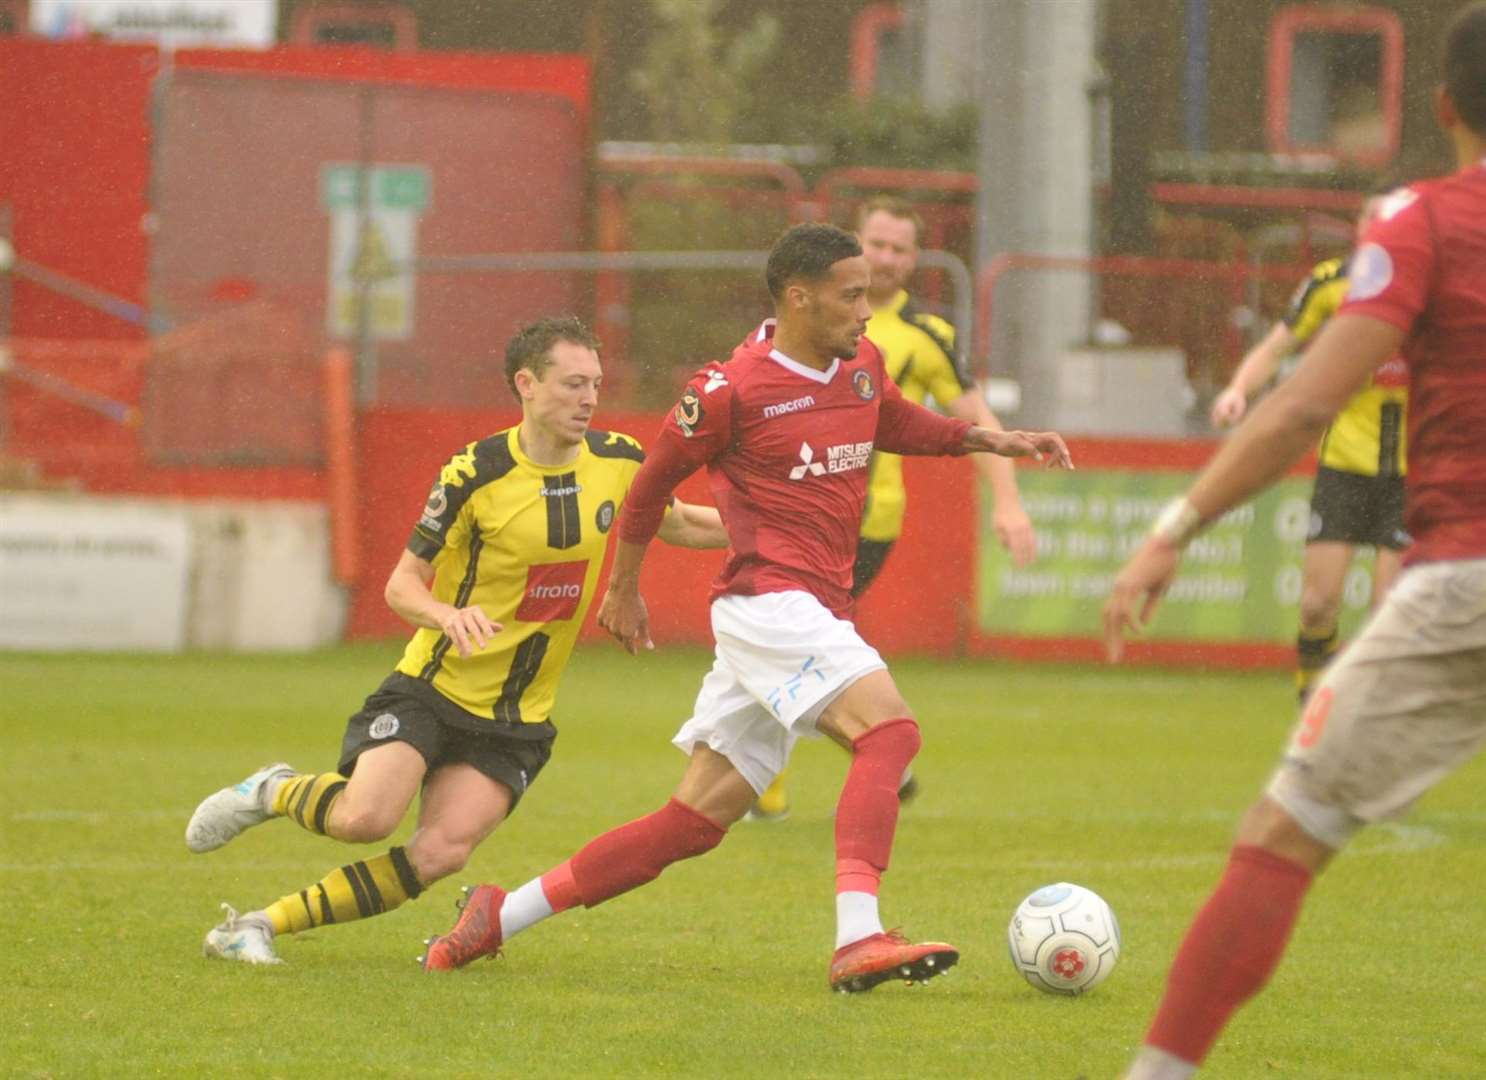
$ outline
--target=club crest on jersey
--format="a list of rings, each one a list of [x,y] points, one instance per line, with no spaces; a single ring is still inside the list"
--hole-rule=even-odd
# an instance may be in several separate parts
[[[400,720],[392,713],[382,713],[375,718],[369,727],[368,733],[371,738],[378,739],[386,739],[397,733],[400,727]]]
[[[448,506],[447,494],[442,483],[436,483],[429,494],[419,524],[423,527],[433,532],[442,532],[442,524],[441,519]]]
[[[695,430],[700,424],[704,416],[704,411],[702,407],[700,397],[694,389],[687,388],[675,408],[674,415],[678,426],[686,437],[692,437]]]
[[[596,527],[601,534],[609,532],[614,520],[616,511],[615,504],[612,500],[605,500],[598,508],[595,518]]]
[[[857,370],[854,374],[852,380],[853,388],[859,397],[865,401],[871,401],[875,395],[875,386],[871,374],[865,370]]]

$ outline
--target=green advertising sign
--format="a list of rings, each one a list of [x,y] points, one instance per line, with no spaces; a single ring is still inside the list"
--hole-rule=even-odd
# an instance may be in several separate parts
[[[987,634],[1033,637],[1092,637],[1100,634],[1100,612],[1114,575],[1144,538],[1153,518],[1170,499],[1186,490],[1192,480],[1188,474],[1125,471],[1027,472],[1018,473],[1024,504],[1038,532],[1038,557],[1029,567],[1016,567],[994,538],[989,500],[982,498],[978,587],[978,626]],[[1296,635],[1304,539],[1309,525],[1310,478],[1287,478],[1250,503],[1231,512],[1191,544],[1178,577],[1146,635],[1152,640],[1291,643]],[[1344,585],[1343,636],[1354,631],[1371,601],[1371,549],[1360,549]]]

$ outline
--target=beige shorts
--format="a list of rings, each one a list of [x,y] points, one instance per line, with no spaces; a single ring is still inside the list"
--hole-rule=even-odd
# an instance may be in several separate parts
[[[1408,569],[1398,580],[1379,610],[1323,677],[1296,726],[1284,758],[1267,790],[1312,837],[1339,849],[1361,825],[1395,816],[1479,750],[1486,737],[1486,559],[1422,564]]]

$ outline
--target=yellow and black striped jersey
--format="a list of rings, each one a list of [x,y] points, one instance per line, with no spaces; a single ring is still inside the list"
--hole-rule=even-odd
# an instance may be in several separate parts
[[[886,371],[908,399],[920,403],[930,396],[941,405],[947,405],[973,386],[973,381],[957,359],[954,328],[947,320],[918,308],[905,291],[900,291],[887,305],[874,311],[864,333],[883,353]],[[872,456],[867,498],[860,536],[873,541],[895,541],[901,532],[906,503],[901,456],[879,451]]]
[[[1319,464],[1332,469],[1367,476],[1403,476],[1406,470],[1406,439],[1404,425],[1407,396],[1407,376],[1401,359],[1394,359],[1381,366],[1368,385],[1347,402],[1323,436],[1318,453]],[[1348,286],[1346,260],[1332,259],[1318,263],[1293,296],[1284,321],[1301,349],[1314,337],[1345,300]]]
[[[408,644],[396,670],[429,683],[466,712],[507,723],[541,724],[549,719],[558,681],[592,600],[611,529],[644,456],[638,441],[619,433],[589,431],[573,463],[560,467],[539,466],[522,453],[516,427],[470,444],[444,466],[406,548],[434,565],[433,596],[458,607],[477,605],[503,628],[486,648],[462,659],[448,638],[436,629],[419,629]]]

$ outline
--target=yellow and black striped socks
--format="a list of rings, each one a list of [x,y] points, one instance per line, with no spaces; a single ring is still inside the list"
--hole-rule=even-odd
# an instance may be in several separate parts
[[[274,793],[271,809],[275,815],[286,816],[310,832],[326,836],[331,807],[346,788],[347,778],[336,773],[298,774],[282,782]]]
[[[1297,659],[1296,682],[1298,696],[1302,706],[1307,701],[1314,685],[1339,648],[1337,626],[1322,630],[1300,630],[1297,639]]]
[[[354,921],[390,911],[420,894],[422,888],[403,847],[395,847],[385,854],[339,868],[308,888],[282,897],[265,909],[276,934],[293,933],[324,925]]]

